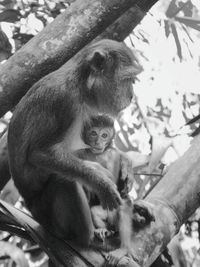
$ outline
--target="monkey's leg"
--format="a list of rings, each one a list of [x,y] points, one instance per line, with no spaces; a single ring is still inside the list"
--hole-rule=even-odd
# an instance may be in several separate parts
[[[95,162],[85,161],[79,159],[71,153],[67,153],[60,149],[55,150],[51,149],[46,150],[48,151],[33,151],[29,157],[30,162],[36,166],[38,166],[49,172],[58,174],[62,180],[63,184],[68,181],[80,182],[83,185],[95,192],[100,200],[102,206],[111,210],[118,207],[121,203],[121,199],[118,191],[116,186],[112,180],[112,174],[107,170],[99,164]]]
[[[114,231],[108,229],[108,220],[107,222],[108,216],[108,211],[104,209],[99,205],[97,206],[93,206],[91,209],[92,218],[94,225],[96,229],[94,231],[94,235],[99,239],[102,241],[104,241],[106,237],[107,238],[114,235]]]
[[[54,206],[53,213],[54,211],[53,217],[56,223],[59,227],[62,235],[63,233],[66,239],[72,238],[71,239],[74,243],[81,246],[85,246],[89,245],[90,241],[93,240],[94,234],[94,228],[93,224],[90,210],[87,198],[84,191],[82,187],[79,183],[73,182],[69,182],[67,186],[62,184],[60,189],[58,192]]]
[[[54,232],[57,236],[63,239],[69,240],[73,242],[77,245],[83,246],[87,246],[93,238],[94,232],[94,228],[89,207],[85,193],[82,187],[79,183],[73,182],[68,182],[63,184],[62,180],[59,180],[59,177],[51,177],[45,189],[43,190],[40,198],[34,201],[31,209],[32,213],[36,216],[43,226]]]

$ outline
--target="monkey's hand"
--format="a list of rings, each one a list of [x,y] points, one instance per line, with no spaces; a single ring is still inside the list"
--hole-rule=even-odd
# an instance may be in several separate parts
[[[138,200],[137,202],[133,204],[133,224],[135,229],[138,229],[144,227],[149,224],[150,224],[151,221],[155,221],[155,218],[153,213],[153,209],[149,203],[143,200]]]
[[[92,188],[95,192],[99,198],[100,201],[103,208],[106,209],[112,210],[117,208],[118,206],[122,204],[122,200],[118,191],[116,185],[113,181],[114,179],[111,173],[106,169],[99,164],[97,163],[92,162],[93,166],[95,169],[96,182],[94,188]]]
[[[103,208],[106,209],[112,210],[118,208],[122,203],[122,201],[116,185],[110,180],[109,179],[106,181],[105,177],[99,185],[99,189],[97,193],[100,201]]]
[[[114,235],[115,232],[111,230],[109,230],[105,228],[98,228],[94,230],[94,234],[97,238],[103,242],[104,242],[105,239],[110,237]]]

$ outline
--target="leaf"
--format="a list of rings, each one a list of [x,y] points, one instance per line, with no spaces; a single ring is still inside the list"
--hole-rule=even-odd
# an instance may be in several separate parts
[[[190,18],[193,14],[193,10],[194,6],[191,1],[191,0],[186,1],[188,2],[180,1],[179,4],[179,9],[183,12],[185,16],[190,16]]]
[[[200,125],[191,135],[191,137],[193,137],[197,136],[200,132]]]
[[[185,2],[179,2],[176,0],[172,0],[169,5],[167,11],[166,9],[166,13],[165,13],[168,18],[174,18],[176,14],[177,14],[181,11],[186,15],[190,15],[192,16],[193,9],[194,5],[192,4],[190,0],[189,0]]]
[[[165,13],[168,18],[170,18],[174,17],[174,13],[175,15],[178,9],[178,5],[176,4],[176,0],[172,0],[169,5],[167,11],[166,9],[166,13]]]
[[[195,24],[191,23],[187,22],[189,23],[185,23],[185,25],[198,31],[200,31],[200,25],[199,24]]]
[[[200,19],[196,19],[189,17],[184,16],[186,17],[181,17],[177,16],[174,18],[176,21],[180,21],[179,22],[187,24],[187,23],[193,25],[200,25]]]
[[[194,41],[189,32],[188,33],[188,28],[184,25],[182,25],[182,27],[189,39],[193,44],[194,42]]]
[[[170,33],[170,25],[168,20],[164,20],[165,32],[166,37],[168,38]]]
[[[198,120],[200,119],[200,114],[199,114],[193,118],[186,123],[186,125],[188,125],[192,124]]]
[[[175,20],[180,22],[181,23],[182,23],[188,27],[192,28],[196,30],[200,31],[200,21],[199,19],[195,19],[188,17],[175,17]]]
[[[20,20],[21,16],[20,12],[17,10],[12,9],[8,9],[0,13],[0,21],[10,22],[13,23]]]
[[[6,255],[10,256],[10,258],[18,265],[16,266],[23,267],[28,267],[29,265],[24,253],[21,249],[14,245],[8,242],[2,241],[0,241],[0,254],[1,256]]]
[[[173,22],[171,25],[172,33],[174,37],[177,49],[177,53],[179,58],[180,58],[181,61],[182,59],[182,54],[181,43],[180,43],[178,35],[175,24]]]

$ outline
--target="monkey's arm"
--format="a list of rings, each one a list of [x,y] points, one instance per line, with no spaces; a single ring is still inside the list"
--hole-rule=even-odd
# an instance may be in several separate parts
[[[97,194],[102,204],[103,208],[108,208],[111,210],[118,207],[121,203],[121,199],[116,187],[116,185],[112,182],[111,173],[99,164],[98,163],[79,159],[71,153],[68,153],[63,150],[58,150],[54,151],[51,149],[44,151],[34,150],[29,157],[29,161],[34,165],[49,171],[61,174],[63,181],[66,180],[77,181],[84,185]]]

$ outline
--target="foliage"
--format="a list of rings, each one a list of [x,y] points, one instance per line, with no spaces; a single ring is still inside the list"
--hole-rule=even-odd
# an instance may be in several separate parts
[[[0,1],[0,20],[2,29],[5,30],[8,35],[13,46],[13,50],[15,51],[17,50],[45,27],[47,23],[51,22],[56,16],[66,9],[69,5],[69,1],[55,0],[57,1],[43,0],[38,1],[30,0],[15,0],[11,1]]]

